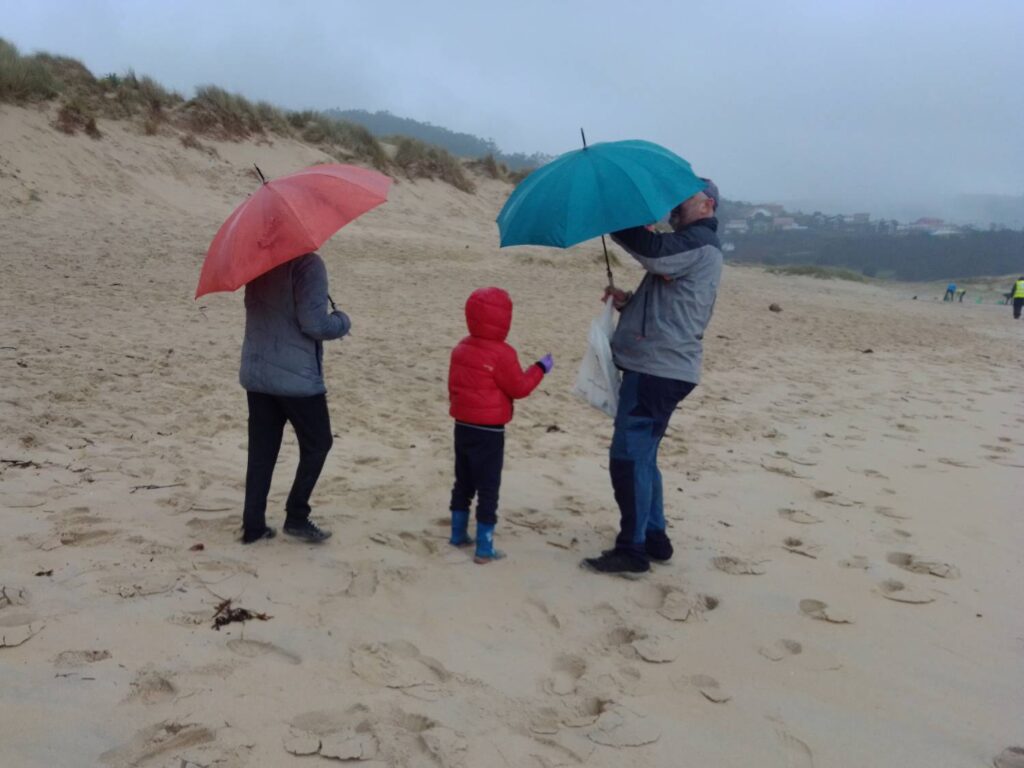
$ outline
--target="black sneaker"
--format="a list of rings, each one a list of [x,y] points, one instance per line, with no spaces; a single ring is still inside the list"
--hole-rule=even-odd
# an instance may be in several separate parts
[[[265,526],[262,530],[252,532],[250,531],[243,531],[242,542],[244,544],[250,544],[263,539],[273,539],[276,535],[276,531],[273,527]]]
[[[671,542],[665,531],[652,531],[647,534],[645,542],[645,549],[648,556],[653,560],[664,563],[670,560],[674,554],[674,550]]]
[[[285,534],[310,542],[317,543],[322,542],[330,538],[332,535],[331,531],[320,528],[314,523],[307,519],[297,522],[285,522],[283,529]]]
[[[586,558],[580,564],[585,569],[600,573],[614,574],[619,573],[644,573],[650,571],[650,565],[646,558],[637,553],[621,550],[611,550],[604,552],[601,556],[594,558]]]

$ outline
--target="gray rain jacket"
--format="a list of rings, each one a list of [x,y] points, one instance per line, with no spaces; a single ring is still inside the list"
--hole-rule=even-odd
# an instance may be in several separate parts
[[[723,264],[715,217],[698,221],[676,232],[665,234],[653,233],[641,226],[612,233],[612,239],[634,257],[648,271],[632,298],[623,309],[612,342],[614,360],[618,368],[698,384],[701,375],[703,334],[712,316]]]
[[[324,262],[318,254],[310,253],[281,265],[247,284],[245,291],[246,322],[239,379],[242,386],[248,391],[281,396],[303,397],[326,394],[323,374],[323,341],[340,338],[348,333],[351,325],[349,318],[342,311],[328,312],[328,281]]]

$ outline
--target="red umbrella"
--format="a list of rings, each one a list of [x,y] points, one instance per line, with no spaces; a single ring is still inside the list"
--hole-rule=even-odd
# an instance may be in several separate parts
[[[281,264],[317,249],[338,230],[356,218],[386,201],[391,179],[377,171],[341,164],[323,164],[266,182],[261,172],[262,186],[234,211],[218,231],[207,253],[195,297],[218,291],[233,291]]]

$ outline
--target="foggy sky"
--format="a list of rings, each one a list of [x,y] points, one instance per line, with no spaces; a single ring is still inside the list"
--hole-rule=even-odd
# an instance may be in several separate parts
[[[78,57],[97,75],[133,69],[189,96],[196,85],[211,83],[289,108],[347,108],[382,109],[495,140],[504,151],[559,153],[577,147],[579,126],[586,126],[589,141],[642,138],[662,143],[687,158],[701,175],[713,176],[727,198],[762,201],[800,201],[807,206],[894,215],[908,206],[929,207],[962,192],[1024,195],[1024,1],[872,0],[566,1],[490,2],[486,0],[287,2],[100,0],[0,0],[0,33],[26,53],[41,50]]]

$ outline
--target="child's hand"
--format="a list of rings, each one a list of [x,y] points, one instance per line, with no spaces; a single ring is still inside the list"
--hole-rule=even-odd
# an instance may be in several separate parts
[[[553,368],[553,359],[552,354],[548,353],[538,361],[538,365],[540,365],[544,371],[545,374],[549,373]]]

